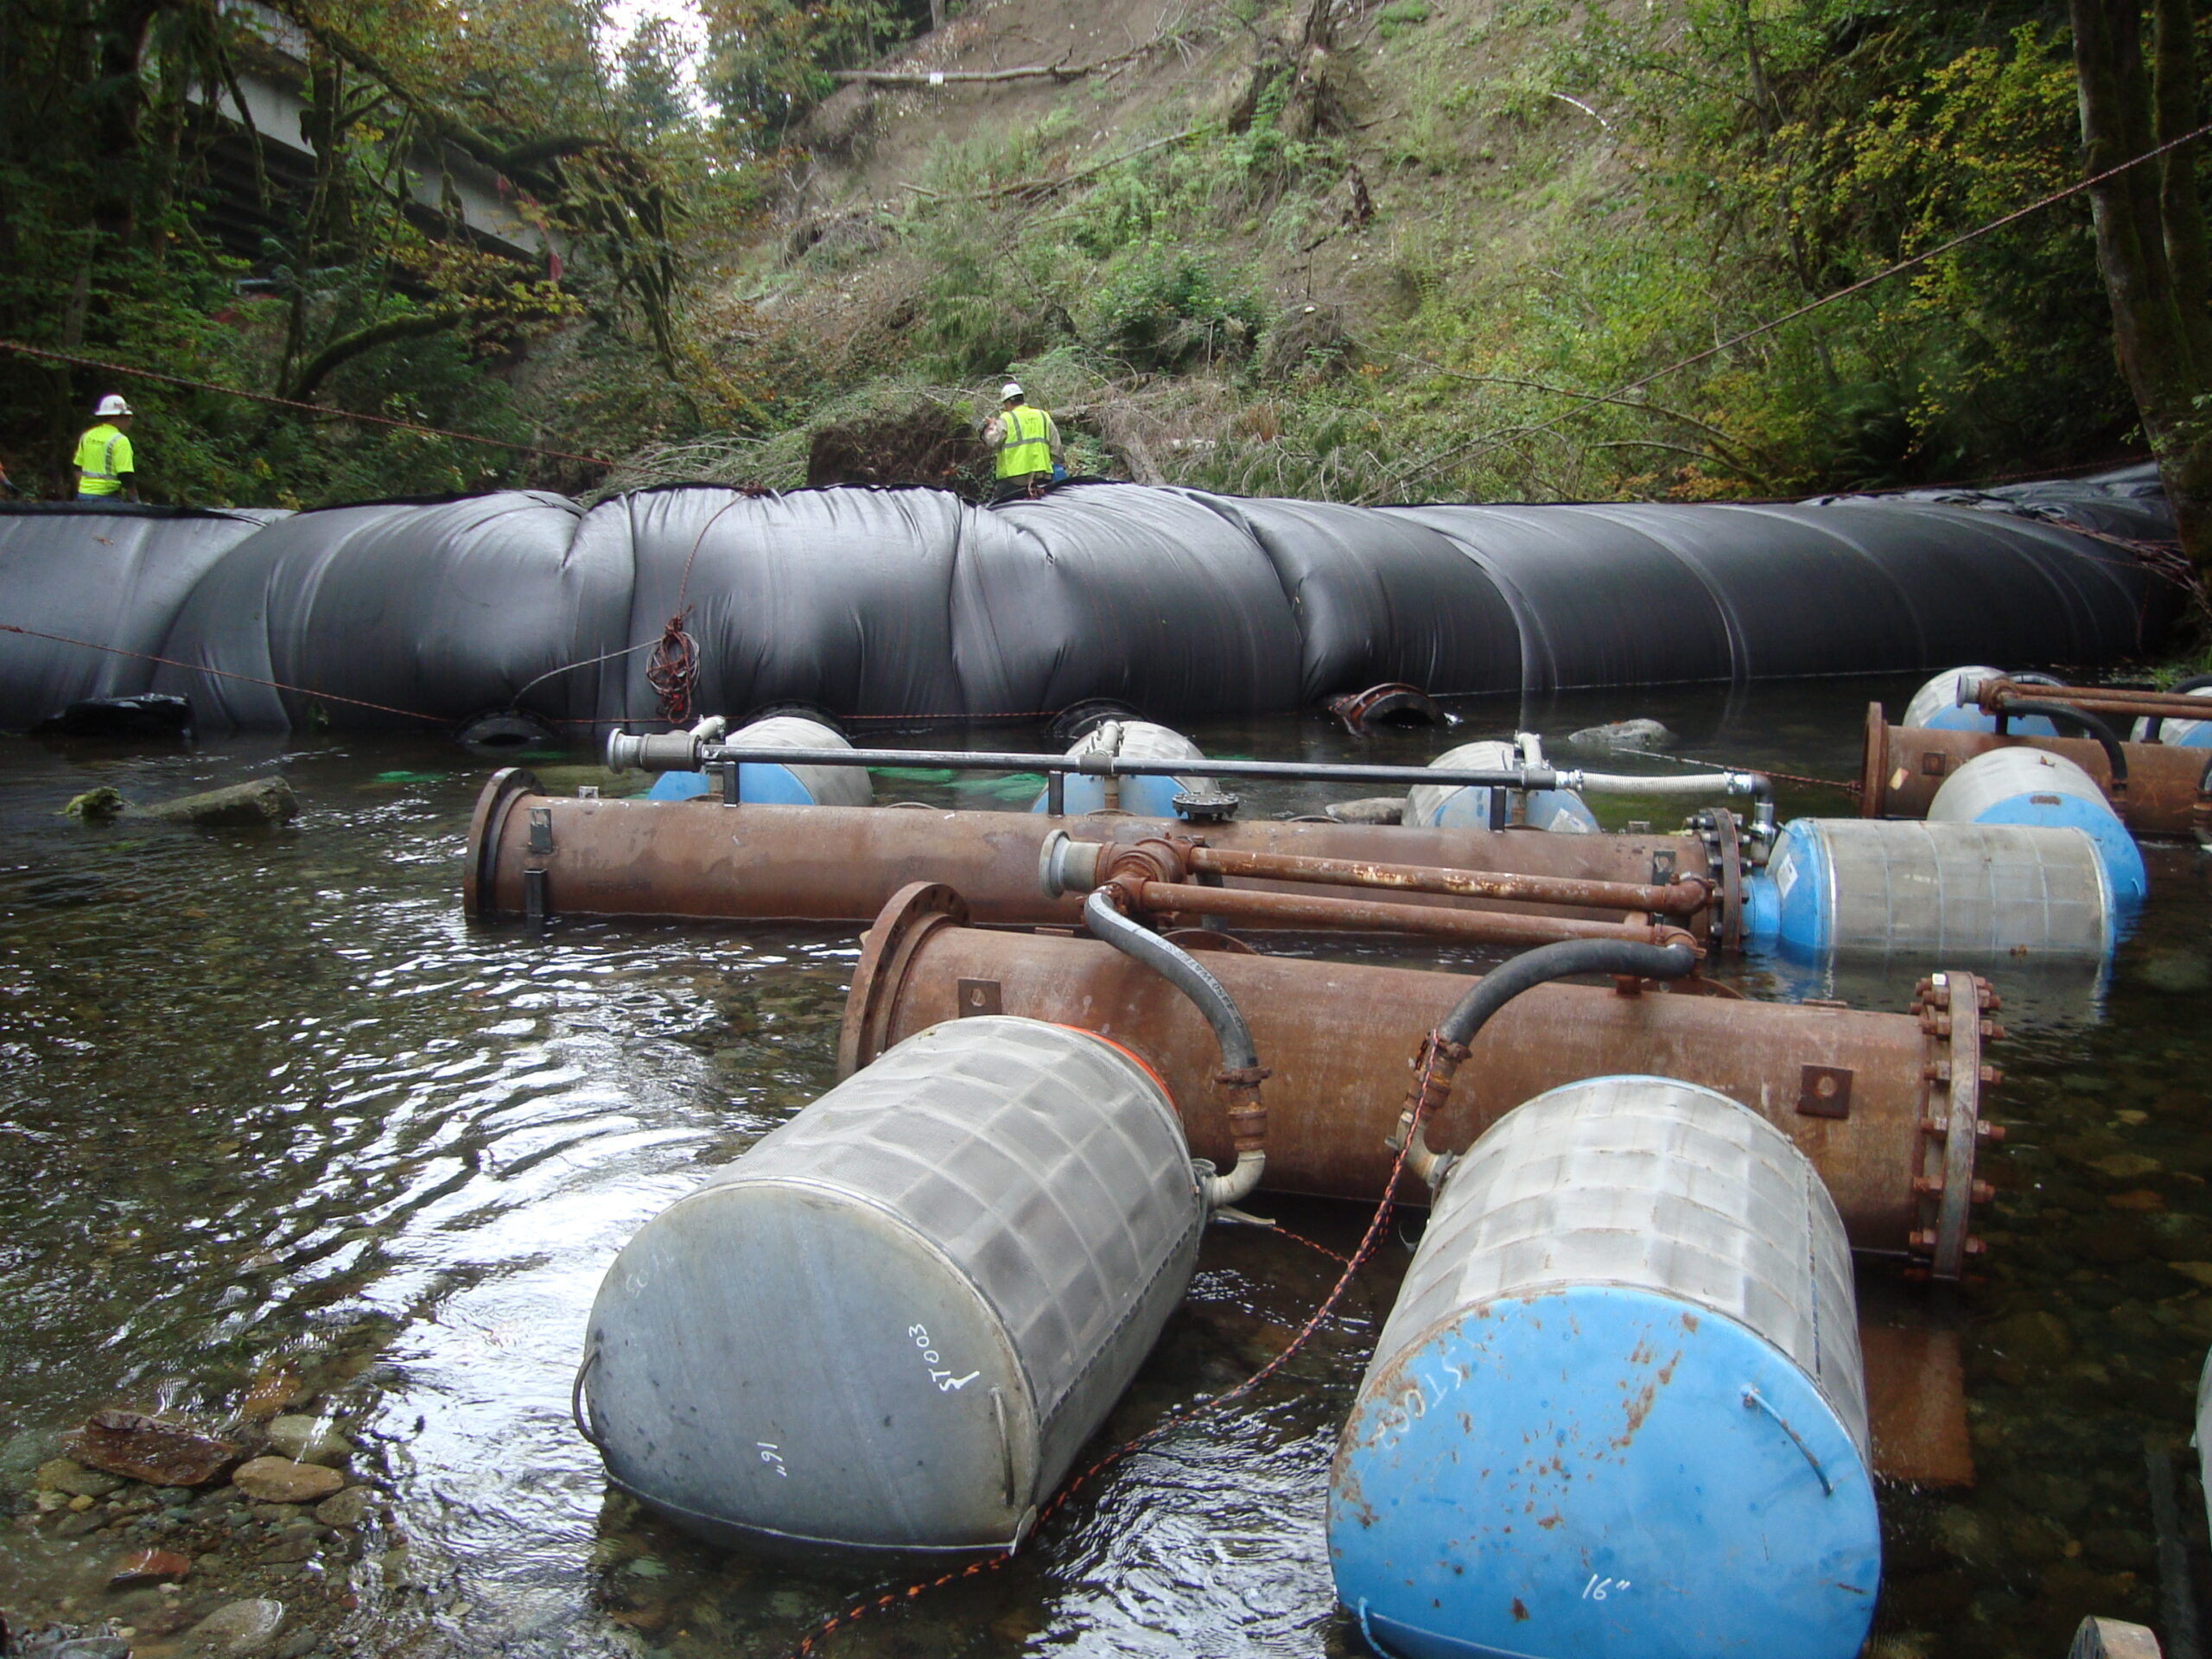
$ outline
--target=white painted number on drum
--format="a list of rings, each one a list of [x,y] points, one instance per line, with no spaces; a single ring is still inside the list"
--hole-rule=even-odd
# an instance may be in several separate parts
[[[789,1471],[775,1443],[756,1442],[762,1462],[773,1467],[779,1478],[788,1478]]]
[[[1629,1580],[1600,1576],[1593,1574],[1581,1591],[1581,1599],[1600,1601],[1607,1599],[1615,1592],[1624,1592],[1631,1587]]]
[[[912,1340],[925,1364],[931,1368],[929,1375],[941,1393],[959,1390],[980,1376],[979,1370],[955,1378],[950,1370],[938,1369],[942,1357],[931,1344],[929,1334],[924,1325],[916,1324],[907,1327],[907,1334]]]

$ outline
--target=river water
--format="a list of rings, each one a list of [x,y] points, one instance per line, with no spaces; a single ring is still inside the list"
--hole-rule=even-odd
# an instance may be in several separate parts
[[[458,900],[467,814],[493,765],[440,740],[323,738],[137,751],[0,738],[0,1609],[13,1624],[112,1622],[146,1655],[180,1653],[196,1618],[245,1597],[283,1601],[287,1620],[263,1651],[301,1655],[778,1656],[856,1599],[906,1586],[859,1570],[812,1574],[694,1545],[613,1493],[569,1421],[569,1386],[592,1295],[612,1255],[644,1221],[828,1086],[856,932],[567,922],[540,933],[470,925]],[[2075,986],[2007,1014],[2004,1085],[1986,1109],[2013,1129],[1983,1172],[1999,1185],[1978,1282],[1936,1296],[1866,1264],[1861,1294],[1963,1333],[1978,1484],[1965,1491],[1883,1490],[1887,1577],[1872,1653],[2061,1656],[2075,1621],[2092,1610],[2168,1628],[2145,1442],[2173,1447],[2179,1533],[2195,1585],[2212,1583],[2190,1429],[2196,1375],[2212,1337],[2211,897],[2193,852],[2159,860],[2155,901],[2101,994]],[[1332,1441],[1419,1225],[1399,1221],[1336,1314],[1277,1380],[1097,1474],[1015,1561],[840,1629],[818,1650],[833,1655],[1352,1654],[1359,1642],[1333,1606],[1322,1528]],[[125,1489],[77,1518],[35,1476],[67,1429],[102,1406],[170,1411],[238,1433],[285,1401],[352,1437],[353,1472],[378,1497],[358,1527],[321,1527],[304,1512]],[[1275,1354],[1327,1288],[1368,1217],[1355,1205],[1266,1203],[1289,1230],[1214,1230],[1189,1301],[1101,1440],[1102,1449],[1234,1382]],[[1690,755],[1851,778],[1866,698],[1902,705],[1909,682],[1752,690],[1607,695],[1518,713],[1549,731],[1638,713],[1665,719]],[[257,832],[79,823],[59,814],[72,795],[104,784],[144,801],[267,773],[289,779],[305,808],[295,826]],[[1433,733],[1357,741],[1316,718],[1195,728],[1211,753],[1422,760],[1443,745]],[[195,1559],[179,1588],[107,1588],[118,1554],[152,1543]],[[1247,790],[1248,811],[1313,810],[1331,789]],[[1506,729],[1515,709],[1471,703],[1452,741]],[[990,794],[902,778],[878,793],[986,803]],[[555,787],[596,779],[580,753],[535,763]],[[1784,812],[1849,813],[1845,797],[1797,787]],[[1853,992],[1869,1007],[1904,1008],[1908,975]],[[1001,728],[974,734],[978,747],[1033,738]]]

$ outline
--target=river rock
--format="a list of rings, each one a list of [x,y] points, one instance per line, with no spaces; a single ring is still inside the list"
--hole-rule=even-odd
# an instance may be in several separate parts
[[[2012,1314],[1996,1323],[1987,1332],[1989,1344],[2008,1357],[2036,1371],[2047,1372],[2067,1362],[2075,1350],[2071,1328],[2056,1315],[2044,1310],[2026,1310]]]
[[[313,1511],[315,1520],[327,1526],[340,1529],[356,1529],[365,1517],[373,1495],[372,1489],[364,1484],[347,1488],[317,1505]]]
[[[1579,749],[1602,751],[1656,751],[1671,748],[1676,741],[1675,735],[1658,721],[1640,717],[1576,730],[1565,740],[1569,746]]]
[[[122,1557],[111,1573],[109,1583],[118,1588],[162,1582],[176,1582],[185,1578],[192,1567],[189,1559],[179,1553],[158,1549],[146,1549]]]
[[[2212,988],[2212,964],[2196,952],[2178,949],[2165,949],[2151,950],[2139,969],[2139,978],[2152,988],[2171,995],[2196,995]]]
[[[124,1484],[116,1476],[88,1468],[73,1458],[60,1458],[40,1465],[34,1479],[37,1489],[60,1492],[73,1497],[98,1498],[110,1496]]]
[[[267,1433],[270,1448],[300,1463],[330,1465],[342,1464],[355,1451],[353,1442],[333,1423],[309,1414],[278,1415],[269,1423]]]
[[[126,810],[127,803],[118,791],[111,786],[100,786],[73,797],[62,810],[64,815],[88,823],[100,823],[112,820]]]
[[[237,827],[289,821],[298,814],[300,804],[288,783],[280,778],[265,778],[150,805],[138,810],[137,816],[168,822],[213,827]]]
[[[1386,796],[1332,803],[1324,808],[1326,817],[1339,823],[1363,824],[1397,824],[1402,823],[1406,798],[1400,796]]]
[[[106,1409],[94,1413],[85,1426],[65,1441],[78,1463],[157,1486],[187,1488],[206,1484],[237,1463],[243,1452],[229,1442],[203,1435],[181,1425],[130,1411]]]
[[[273,1455],[257,1458],[239,1467],[232,1477],[232,1483],[250,1497],[268,1503],[305,1503],[316,1502],[336,1494],[346,1484],[343,1474],[324,1465],[301,1463]]]
[[[274,1644],[286,1613],[283,1602],[265,1598],[229,1603],[201,1620],[184,1637],[184,1651],[195,1655],[214,1656],[220,1659],[243,1659],[263,1653]]]
[[[2120,1180],[2133,1180],[2157,1172],[2161,1167],[2158,1160],[2139,1154],[2122,1153],[2094,1160],[2089,1166],[2108,1178]]]

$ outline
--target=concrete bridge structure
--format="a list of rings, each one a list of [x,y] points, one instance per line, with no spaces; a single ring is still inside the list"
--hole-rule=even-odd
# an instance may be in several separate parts
[[[226,10],[249,27],[257,40],[238,64],[237,85],[244,106],[229,88],[211,88],[197,103],[219,129],[206,157],[211,191],[204,215],[230,251],[258,262],[264,238],[285,229],[284,202],[311,187],[315,154],[306,135],[308,41],[297,24],[256,0],[234,0]],[[404,159],[410,216],[432,235],[451,235],[456,215],[468,238],[483,250],[541,267],[559,262],[560,251],[520,212],[495,170],[449,143],[416,146]]]

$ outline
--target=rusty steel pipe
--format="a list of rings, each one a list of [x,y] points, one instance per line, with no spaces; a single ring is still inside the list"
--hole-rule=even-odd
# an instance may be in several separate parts
[[[1408,933],[1480,944],[1535,944],[1572,939],[1601,939],[1658,945],[1681,941],[1696,947],[1697,940],[1685,930],[1662,923],[1602,922],[1579,917],[1543,916],[1428,906],[1306,894],[1228,889],[1191,883],[1126,879],[1115,884],[1140,912],[1160,917],[1209,917],[1291,930]]]
[[[1999,678],[1979,682],[1974,702],[1984,712],[1993,715],[2005,713],[2009,704],[2027,701],[2069,705],[2092,712],[2147,718],[2206,719],[2206,700],[2183,694],[2113,688],[2042,685]]]
[[[2212,804],[2201,791],[2212,753],[2163,744],[2122,742],[2127,772],[2126,788],[2115,791],[2108,759],[2101,744],[2088,739],[1907,728],[1888,725],[1881,704],[1870,705],[1863,753],[1859,809],[1862,817],[1923,818],[1943,781],[1967,761],[1995,749],[2022,746],[2056,754],[2076,763],[2099,785],[2132,830],[2144,836],[2189,836],[2212,817]]]
[[[464,874],[464,903],[471,918],[578,915],[868,923],[900,887],[915,880],[944,880],[963,891],[979,922],[1077,925],[1084,892],[1050,900],[1038,888],[1039,853],[1047,836],[1060,830],[1085,842],[1188,833],[1191,826],[1105,815],[1069,817],[1024,812],[671,803],[547,796],[526,770],[499,772],[480,798],[471,826]],[[1692,836],[1580,836],[1259,820],[1206,826],[1209,844],[1224,849],[1632,883],[1666,884],[1680,874],[1713,879],[1713,855]],[[1547,913],[1543,906],[1408,893],[1405,903]],[[1683,918],[1702,938],[1713,921],[1712,909]],[[1286,886],[1231,876],[1231,890]]]
[[[1427,1136],[1437,1149],[1458,1151],[1510,1108],[1554,1085],[1598,1074],[1655,1073],[1717,1088],[1782,1126],[1821,1169],[1858,1248],[1932,1256],[1941,1244],[1955,1260],[1973,1252],[1964,1231],[1978,1141],[1998,1137],[1979,1123],[1980,1094],[1995,1073],[1952,1059],[1996,1031],[1983,1019],[1931,1009],[1917,1017],[1660,991],[1628,996],[1604,988],[1556,983],[1531,989],[1499,1013],[1478,1036]],[[842,1026],[839,1071],[849,1074],[900,1039],[947,1019],[996,1012],[1080,1027],[1119,1042],[1156,1070],[1184,1116],[1195,1154],[1226,1163],[1233,1145],[1213,1037],[1201,1015],[1160,978],[1094,940],[973,928],[957,896],[939,884],[917,884],[897,897],[868,935]],[[1374,1201],[1393,1166],[1384,1143],[1400,1116],[1413,1056],[1470,985],[1469,976],[1440,972],[1255,955],[1224,947],[1203,958],[1249,1020],[1255,1043],[1270,1066],[1268,1188]],[[1951,975],[1952,986],[1982,988],[1970,976]],[[1407,1183],[1408,1200],[1426,1201],[1418,1182]]]
[[[1493,872],[1437,868],[1364,861],[1268,854],[1198,845],[1185,855],[1190,869],[1199,874],[1259,877],[1284,881],[1326,884],[1678,916],[1701,912],[1710,901],[1711,888],[1699,878],[1679,879],[1672,884],[1625,883]]]

